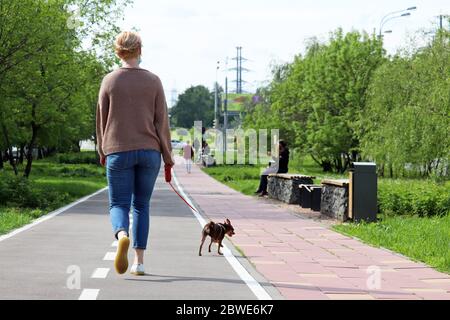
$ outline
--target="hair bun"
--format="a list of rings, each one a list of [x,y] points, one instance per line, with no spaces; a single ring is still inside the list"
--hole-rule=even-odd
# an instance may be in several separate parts
[[[116,54],[122,59],[126,59],[135,58],[139,55],[138,51],[142,46],[141,38],[137,33],[131,32],[123,32],[116,37],[115,48]]]

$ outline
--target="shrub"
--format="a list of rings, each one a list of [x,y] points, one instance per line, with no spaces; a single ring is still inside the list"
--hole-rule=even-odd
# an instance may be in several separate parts
[[[99,160],[97,154],[94,152],[82,152],[78,153],[74,153],[60,154],[56,155],[55,160],[57,162],[63,164],[92,164],[99,165]]]
[[[381,213],[392,214],[427,216],[441,216],[450,213],[450,182],[444,183],[437,183],[431,180],[421,181],[399,180],[382,180],[379,187],[378,200]]]
[[[8,175],[4,173],[0,175],[0,206],[8,206],[22,208],[29,208],[47,210],[56,209],[69,201],[70,195],[66,193],[61,193],[54,190],[41,190],[33,186],[32,182],[25,178]]]

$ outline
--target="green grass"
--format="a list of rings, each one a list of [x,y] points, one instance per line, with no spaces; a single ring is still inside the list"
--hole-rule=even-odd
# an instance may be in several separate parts
[[[33,220],[38,218],[45,214],[44,210],[36,209],[28,209],[10,208],[0,207],[0,235],[21,227],[32,222]]]
[[[335,230],[344,234],[356,237],[369,244],[379,247],[387,248],[419,261],[423,262],[443,272],[450,273],[450,214],[442,217],[386,216],[382,216],[380,222],[368,224],[344,224],[333,227]]]
[[[256,166],[219,166],[215,167],[204,168],[203,170],[217,180],[246,195],[251,195],[255,192],[259,185],[261,170],[261,168]]]
[[[45,204],[45,207],[32,207],[12,205],[5,203],[0,203],[0,234],[4,234],[31,222],[36,219],[58,208],[68,204],[80,198],[93,193],[107,185],[105,174],[105,169],[96,165],[88,164],[63,164],[59,163],[54,159],[46,159],[48,160],[36,161],[33,165],[31,175],[29,179],[32,187],[39,195],[41,192],[43,197],[50,194],[58,194],[54,201]],[[2,173],[2,177],[12,176],[13,174],[7,166]],[[21,166],[19,170],[24,171]],[[12,197],[18,196],[13,194]]]

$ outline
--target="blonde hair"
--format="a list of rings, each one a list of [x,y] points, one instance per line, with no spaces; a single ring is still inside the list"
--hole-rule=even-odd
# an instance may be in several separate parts
[[[115,51],[119,58],[125,60],[139,57],[142,46],[142,42],[141,38],[137,33],[133,32],[126,31],[119,34],[116,39],[115,44]]]

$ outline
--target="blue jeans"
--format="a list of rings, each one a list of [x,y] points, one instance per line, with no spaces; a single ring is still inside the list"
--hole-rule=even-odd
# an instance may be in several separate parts
[[[150,199],[153,192],[155,183],[161,167],[161,153],[154,150],[137,150],[133,151],[112,154],[107,156],[107,175],[109,187],[110,217],[113,229],[116,239],[119,232],[124,231],[128,234],[130,226],[129,215],[131,204],[133,207],[133,226],[132,230],[133,240],[133,248],[146,250],[149,231],[150,219],[149,211],[150,209]]]

